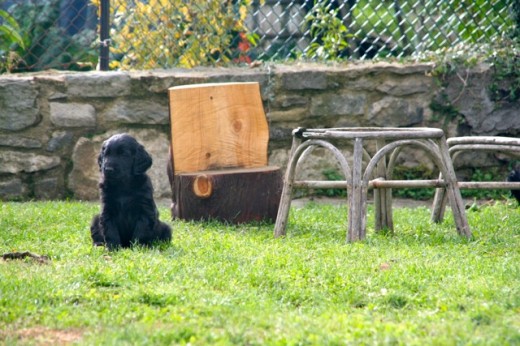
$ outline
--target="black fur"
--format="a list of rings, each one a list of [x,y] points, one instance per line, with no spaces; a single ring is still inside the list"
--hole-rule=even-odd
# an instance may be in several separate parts
[[[520,182],[520,164],[517,164],[515,168],[511,171],[507,178],[507,181],[510,182]],[[517,201],[520,205],[520,190],[511,190],[511,193],[513,196]]]
[[[157,241],[166,242],[171,242],[171,230],[169,226],[159,220],[157,208],[153,198],[153,187],[151,181],[146,172],[152,165],[152,159],[141,144],[127,134],[119,134],[113,136],[104,142],[98,160],[101,177],[99,185],[101,197],[101,213],[94,217],[91,224],[91,235],[94,245],[104,245],[111,249],[129,247],[134,244],[149,245]]]

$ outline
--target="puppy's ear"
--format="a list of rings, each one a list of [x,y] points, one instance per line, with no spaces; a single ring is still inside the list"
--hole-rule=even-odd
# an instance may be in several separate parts
[[[143,146],[139,144],[134,158],[133,173],[136,175],[144,174],[151,166],[152,164],[152,159],[148,152],[145,150]]]
[[[105,148],[106,146],[104,142],[103,144],[97,159],[100,172],[102,170],[102,166],[105,150]]]

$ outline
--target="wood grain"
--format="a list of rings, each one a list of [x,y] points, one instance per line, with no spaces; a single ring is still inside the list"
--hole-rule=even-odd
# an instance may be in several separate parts
[[[200,171],[221,168],[241,167],[246,168],[266,166],[268,161],[267,156],[267,148],[269,137],[268,126],[260,96],[259,83],[235,83],[199,84],[173,87],[169,89],[172,146],[175,160],[174,169],[175,173]]]

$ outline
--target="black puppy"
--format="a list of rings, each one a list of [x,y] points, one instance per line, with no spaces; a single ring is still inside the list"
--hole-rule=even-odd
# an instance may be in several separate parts
[[[520,164],[517,164],[515,168],[511,171],[507,178],[507,181],[510,182],[520,182]],[[520,190],[511,190],[511,193],[515,198],[520,205]]]
[[[119,134],[113,136],[104,142],[98,160],[101,176],[99,185],[101,197],[101,213],[93,218],[91,226],[91,234],[94,245],[105,245],[110,249],[122,247],[129,247],[134,244],[149,245],[157,241],[166,242],[171,242],[171,230],[169,226],[159,220],[157,208],[153,198],[153,187],[150,179],[145,173],[152,164],[152,158],[134,138],[127,134]]]

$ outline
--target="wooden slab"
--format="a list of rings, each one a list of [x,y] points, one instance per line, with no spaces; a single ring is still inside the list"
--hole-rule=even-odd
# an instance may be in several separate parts
[[[173,87],[169,89],[172,146],[175,163],[174,168],[175,174],[189,172],[234,167],[248,168],[266,166],[268,161],[267,154],[267,148],[269,137],[269,130],[260,95],[259,83],[252,83],[235,83],[199,84]]]
[[[264,220],[273,222],[276,218],[283,184],[282,173],[278,167],[269,166],[264,167],[245,169],[231,169],[175,174],[174,185],[174,199],[172,207],[172,217],[188,220],[208,220],[215,219],[221,221],[233,223],[239,223]]]

